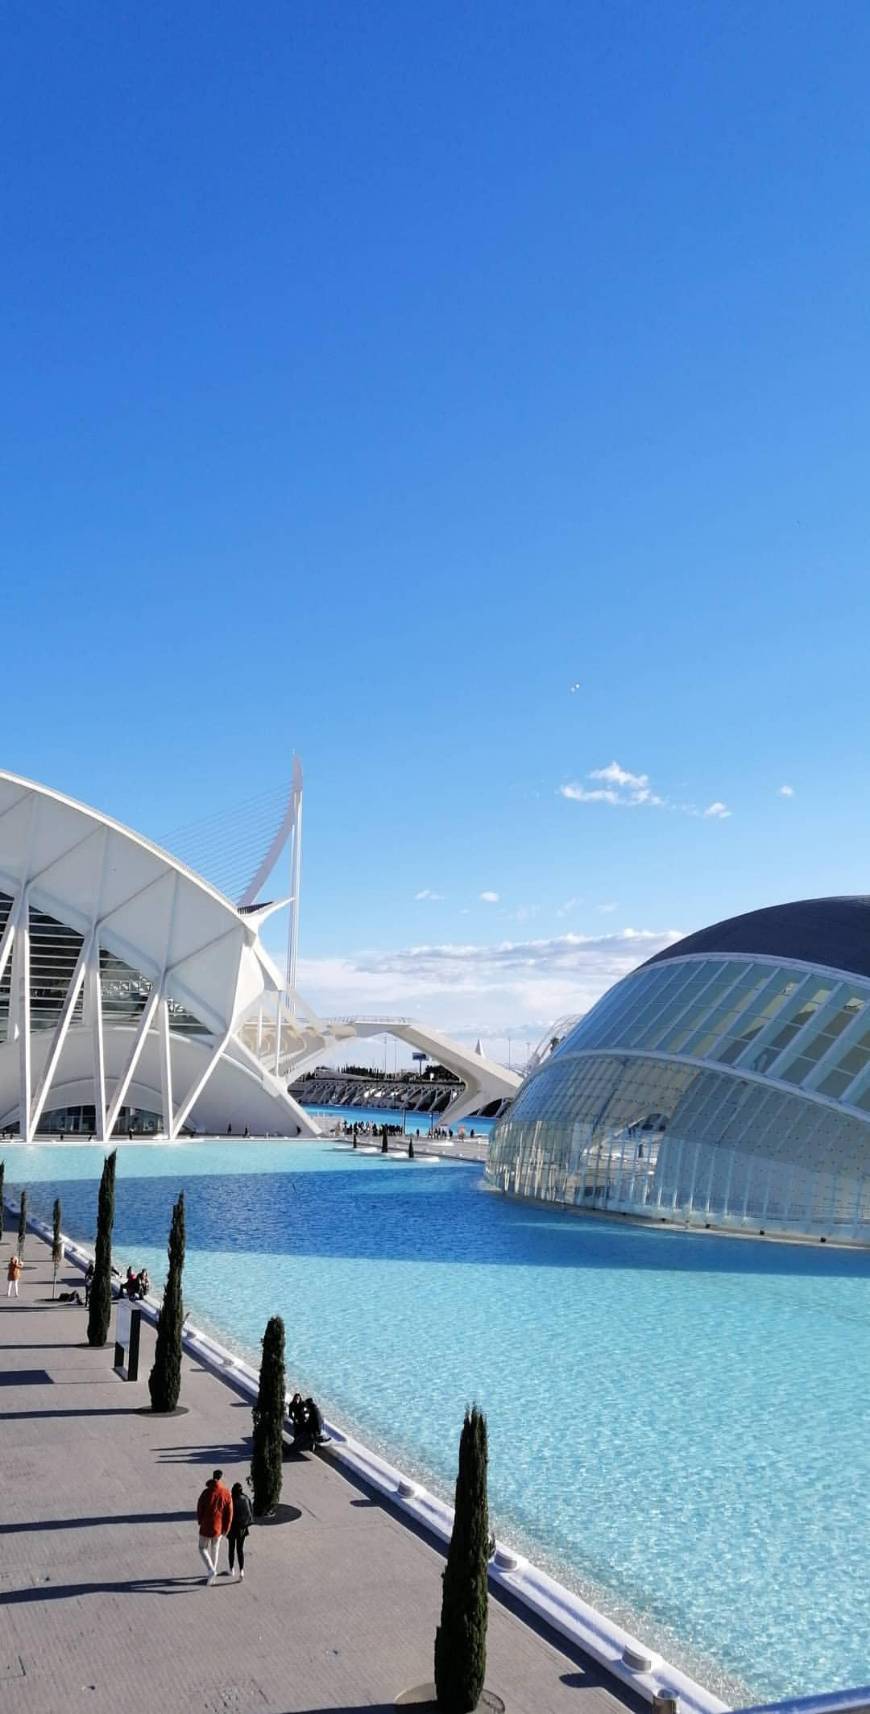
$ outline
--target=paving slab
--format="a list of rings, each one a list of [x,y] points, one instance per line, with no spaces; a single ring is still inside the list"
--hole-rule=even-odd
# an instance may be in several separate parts
[[[249,1465],[250,1408],[215,1377],[185,1357],[182,1394],[185,1414],[157,1418],[145,1409],[154,1333],[143,1325],[140,1382],[126,1383],[112,1372],[112,1345],[97,1351],[86,1346],[86,1311],[52,1301],[48,1248],[28,1235],[20,1299],[0,1298],[0,1705],[21,1714],[177,1714],[350,1714],[391,1709],[398,1693],[431,1678],[433,1641],[439,1612],[442,1554],[321,1457],[284,1464],[284,1522],[255,1525],[248,1539],[246,1579],[207,1587],[197,1549],[195,1502],[207,1476],[220,1466],[228,1484],[246,1477]],[[645,1706],[592,1662],[527,1623],[495,1597],[491,1601],[488,1684],[512,1714],[636,1714]],[[71,1272],[58,1289],[81,1286],[81,1274]],[[0,1246],[2,1274],[10,1252],[9,1235]]]

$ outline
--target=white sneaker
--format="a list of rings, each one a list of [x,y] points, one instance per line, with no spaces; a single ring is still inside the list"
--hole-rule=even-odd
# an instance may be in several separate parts
[[[245,1573],[242,1568],[239,1572],[239,1580],[244,1580]]]
[[[213,1572],[206,1578],[206,1586],[211,1587],[217,1580],[217,1572]]]

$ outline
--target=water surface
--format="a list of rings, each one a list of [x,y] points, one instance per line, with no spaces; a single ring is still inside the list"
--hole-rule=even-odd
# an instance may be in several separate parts
[[[120,1147],[115,1260],[144,1265],[161,1281],[172,1198],[186,1190],[188,1242],[185,1295],[194,1317],[255,1361],[265,1320],[276,1311],[286,1319],[289,1379],[319,1395],[332,1415],[450,1497],[462,1408],[475,1397],[489,1414],[494,1527],[716,1688],[743,1682],[759,1699],[867,1682],[866,1555],[870,1517],[870,1462],[866,1384],[870,1337],[870,1255],[634,1227],[504,1200],[485,1188],[479,1166],[357,1154],[336,1144],[221,1141]],[[91,1241],[101,1152],[96,1146],[6,1146],[6,1187],[28,1183],[34,1210],[49,1217],[53,1195],[62,1195],[65,1230]]]

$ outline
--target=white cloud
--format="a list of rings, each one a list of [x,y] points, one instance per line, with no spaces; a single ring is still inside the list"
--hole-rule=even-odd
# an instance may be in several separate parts
[[[795,794],[794,788],[788,784],[784,784],[778,788],[778,795],[787,798],[793,798]]]
[[[486,890],[481,892],[479,896],[482,901],[489,904],[494,904],[499,902],[500,895],[496,891]]]
[[[602,786],[589,787],[574,781],[560,787],[560,794],[567,799],[580,802],[602,802],[614,805],[632,807],[640,805],[653,806],[663,806],[664,800],[651,789],[648,774],[636,774],[622,767],[616,760],[607,765],[590,771],[586,777],[591,780],[604,782]]]
[[[648,773],[632,773],[614,760],[603,767],[591,770],[584,778],[603,783],[593,786],[575,781],[562,785],[559,789],[560,796],[572,801],[587,803],[602,803],[624,807],[661,807],[694,817],[728,818],[733,812],[720,800],[716,800],[703,810],[691,803],[673,801],[653,790]]]
[[[444,895],[427,887],[417,892],[414,896],[415,901],[443,901]]]
[[[557,908],[556,915],[561,918],[572,914],[580,901],[575,895],[564,901],[561,906]]]
[[[598,907],[599,912],[604,913],[611,913],[617,910],[618,906],[616,902],[603,902]]]
[[[462,944],[424,945],[389,951],[365,951],[342,957],[300,959],[299,982],[303,997],[324,1016],[355,1014],[414,1016],[473,1044],[477,1037],[502,1046],[491,1049],[497,1058],[507,1058],[506,1031],[535,1043],[559,1016],[585,1012],[605,990],[640,963],[680,938],[679,932],[626,929],[592,936],[571,932],[549,939],[506,940],[494,945]]]

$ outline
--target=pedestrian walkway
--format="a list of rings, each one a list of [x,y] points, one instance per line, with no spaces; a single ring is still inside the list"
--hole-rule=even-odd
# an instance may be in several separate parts
[[[197,1548],[195,1499],[214,1467],[222,1468],[228,1484],[247,1475],[250,1407],[213,1376],[185,1358],[182,1399],[186,1414],[158,1419],[145,1410],[153,1334],[143,1327],[142,1380],[127,1384],[112,1373],[112,1351],[87,1348],[85,1310],[51,1301],[51,1267],[46,1246],[28,1234],[20,1299],[0,1299],[0,1707],[26,1714],[119,1714],[349,1714],[391,1709],[398,1693],[429,1679],[440,1596],[441,1555],[321,1458],[285,1464],[282,1521],[254,1526],[248,1541],[246,1580],[206,1586]],[[570,1656],[492,1599],[488,1682],[512,1714],[616,1714],[642,1706],[591,1662]],[[81,1286],[81,1275],[71,1269],[59,1288]],[[4,1276],[11,1245],[8,1233],[0,1249]]]

